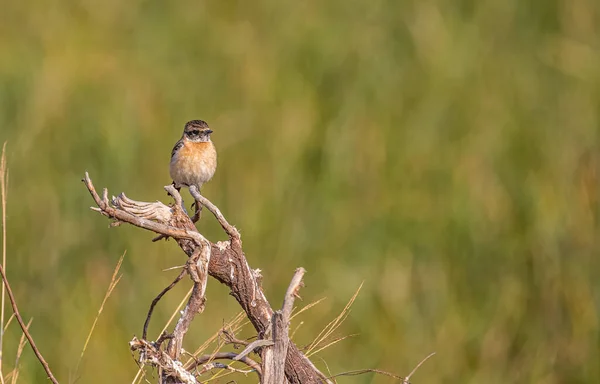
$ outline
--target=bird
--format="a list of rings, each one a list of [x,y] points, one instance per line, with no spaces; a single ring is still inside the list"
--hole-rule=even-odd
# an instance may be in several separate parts
[[[217,151],[210,137],[213,132],[205,121],[201,120],[191,120],[185,124],[182,136],[179,141],[177,141],[172,150],[170,164],[170,175],[173,181],[173,185],[178,191],[183,187],[187,187],[196,186],[199,193],[202,186],[212,178],[215,173],[217,166]],[[199,208],[196,204],[197,214]]]

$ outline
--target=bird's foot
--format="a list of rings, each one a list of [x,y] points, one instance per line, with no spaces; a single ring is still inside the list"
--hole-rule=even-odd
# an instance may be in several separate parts
[[[196,202],[195,202],[191,205],[191,209],[194,210],[195,213],[194,214],[191,218],[192,222],[195,223],[201,218],[202,206],[200,203]]]

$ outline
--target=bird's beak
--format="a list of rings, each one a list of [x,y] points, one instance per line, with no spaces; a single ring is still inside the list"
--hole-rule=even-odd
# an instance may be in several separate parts
[[[209,134],[213,133],[213,131],[209,129],[209,130],[206,131],[207,134]]]

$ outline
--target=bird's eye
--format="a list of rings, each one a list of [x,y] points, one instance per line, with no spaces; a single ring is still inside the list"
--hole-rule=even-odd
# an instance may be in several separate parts
[[[191,135],[196,136],[199,134],[199,130],[192,130],[190,133]]]

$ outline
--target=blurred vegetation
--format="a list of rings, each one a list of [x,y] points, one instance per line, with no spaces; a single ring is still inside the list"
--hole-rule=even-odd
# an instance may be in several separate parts
[[[251,266],[262,269],[267,297],[278,306],[296,266],[306,267],[305,304],[324,296],[328,299],[303,315],[295,341],[306,346],[341,309],[363,280],[365,284],[339,334],[361,334],[318,354],[315,364],[334,373],[361,368],[378,368],[405,375],[430,351],[438,353],[413,376],[413,383],[600,383],[600,254],[598,190],[600,178],[600,3],[596,0],[538,0],[272,1],[65,1],[57,2],[0,0],[0,142],[8,141],[8,272],[25,318],[34,317],[31,332],[62,383],[130,382],[137,370],[126,344],[134,333],[139,336],[150,300],[178,273],[161,269],[183,264],[183,255],[173,242],[151,243],[151,233],[126,226],[109,230],[107,220],[88,209],[92,202],[80,179],[87,169],[98,186],[139,199],[166,201],[169,153],[188,119],[208,120],[220,155],[218,173],[203,191],[241,231]],[[240,309],[216,281],[209,282],[207,311],[197,319],[186,345],[191,350]],[[77,375],[73,370],[118,258],[125,250],[124,275],[106,305]],[[190,285],[188,281],[161,301],[150,330],[157,334]],[[44,382],[44,374],[30,350],[24,351],[20,382]],[[4,353],[8,370],[20,335],[13,322],[8,330]],[[198,226],[213,241],[225,236],[207,213]],[[390,383],[393,379],[369,375],[339,379],[351,383]],[[256,381],[238,376],[239,383]]]

